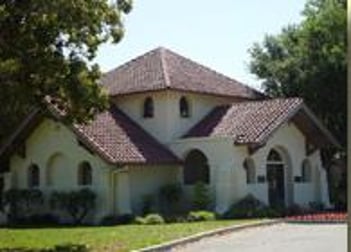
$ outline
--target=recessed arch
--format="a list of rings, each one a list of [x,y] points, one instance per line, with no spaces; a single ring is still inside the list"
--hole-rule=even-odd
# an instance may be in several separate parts
[[[247,184],[251,184],[255,183],[256,179],[256,171],[255,164],[252,158],[248,157],[243,161],[243,167],[245,171],[246,177],[246,182]]]
[[[28,168],[28,187],[31,188],[40,186],[40,170],[38,165],[33,163]]]
[[[154,116],[154,102],[152,98],[152,97],[148,96],[150,97],[146,97],[143,103],[143,117],[146,118],[153,118]]]
[[[55,153],[50,156],[47,162],[46,169],[46,185],[51,186],[57,186],[70,183],[67,181],[69,180],[66,173],[68,164],[65,157],[62,153],[58,152],[59,153]]]
[[[88,161],[84,161],[80,163],[78,167],[77,178],[78,185],[87,186],[92,184],[93,174],[92,168],[89,162]]]
[[[198,182],[202,182],[206,184],[210,184],[210,170],[207,157],[206,156],[203,152],[197,149],[193,149],[187,153],[184,164],[183,177],[184,184],[188,185],[192,185]]]
[[[191,112],[190,111],[190,105],[188,99],[184,96],[182,96],[179,101],[179,111],[180,115],[182,118],[186,118],[190,117]]]
[[[312,168],[311,163],[308,159],[304,159],[301,166],[301,176],[302,182],[308,183],[312,181]]]
[[[291,158],[289,154],[288,149],[282,146],[276,146],[270,149],[266,157],[266,166],[268,189],[268,198],[270,205],[281,206],[292,205],[294,201],[293,182],[293,175]]]

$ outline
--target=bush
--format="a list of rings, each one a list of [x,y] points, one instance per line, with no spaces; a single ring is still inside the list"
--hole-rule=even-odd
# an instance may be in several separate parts
[[[197,182],[194,186],[193,191],[194,189],[193,198],[193,208],[196,210],[206,210],[208,209],[211,202],[208,189],[206,185],[202,182]]]
[[[254,197],[253,195],[249,194],[242,199],[235,203],[231,205],[229,209],[224,213],[222,217],[226,219],[239,218],[245,218],[264,217],[262,216],[256,216],[261,214],[263,213],[258,211],[263,211],[263,209],[266,209],[266,205],[262,202]]]
[[[123,214],[121,215],[112,215],[106,216],[100,221],[100,225],[107,226],[119,225],[126,224],[130,224],[134,222],[135,218],[135,216],[131,214]]]
[[[58,217],[54,215],[50,214],[34,214],[24,217],[19,217],[16,221],[16,222],[9,223],[11,227],[12,225],[16,226],[18,225],[20,226],[25,225],[36,226],[40,226],[45,225],[43,226],[50,225],[58,225],[60,222]]]
[[[11,223],[18,223],[20,220],[25,218],[37,211],[42,205],[44,201],[43,195],[41,191],[36,189],[10,189],[4,193],[2,210],[3,208],[4,212],[6,208],[8,210],[7,214]]]
[[[0,249],[0,252],[89,252],[90,250],[86,245],[76,244],[64,244],[62,245],[56,245],[55,247],[51,248],[39,249],[41,248],[4,248]]]
[[[215,220],[216,218],[215,213],[208,211],[193,211],[188,214],[187,220],[191,222],[200,221],[208,221]]]
[[[57,209],[63,211],[67,213],[72,217],[74,224],[80,224],[90,211],[94,209],[95,207],[96,194],[89,189],[82,189],[77,191],[63,192],[53,192],[50,198],[50,204],[53,209]]]
[[[321,212],[325,210],[325,205],[321,202],[309,202],[309,206],[312,211],[317,212]]]
[[[137,217],[135,220],[136,223],[139,224],[153,225],[156,224],[164,224],[165,222],[165,221],[161,215],[157,214],[148,214],[148,215],[143,218],[144,217]]]
[[[181,200],[182,192],[181,186],[178,184],[168,184],[170,185],[165,185],[160,188],[159,192],[159,196],[162,209],[164,213],[168,215],[174,213],[178,212],[178,208],[180,200]]]
[[[149,214],[152,210],[155,203],[154,195],[150,194],[144,194],[142,198],[142,208],[141,210],[143,215],[145,215]]]

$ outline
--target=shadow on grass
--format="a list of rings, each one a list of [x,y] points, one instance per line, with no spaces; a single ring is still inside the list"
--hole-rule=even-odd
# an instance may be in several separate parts
[[[55,247],[51,248],[37,248],[39,249],[31,248],[4,248],[0,249],[0,252],[86,252],[90,251],[88,247],[86,245],[74,244],[64,244],[62,245],[56,245]]]

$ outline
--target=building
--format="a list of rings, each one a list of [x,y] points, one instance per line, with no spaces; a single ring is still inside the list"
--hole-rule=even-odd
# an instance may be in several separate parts
[[[222,213],[234,202],[249,194],[270,205],[288,206],[294,203],[307,206],[311,202],[322,202],[329,205],[326,173],[321,161],[320,147],[338,143],[307,107],[300,98],[278,99],[269,99],[262,94],[236,81],[164,48],[157,48],[103,75],[102,83],[108,90],[112,106],[109,110],[100,114],[90,125],[66,125],[56,118],[46,118],[38,111],[34,111],[20,126],[0,150],[0,155],[8,157],[8,167],[2,167],[1,180],[4,185],[3,190],[11,188],[38,188],[47,194],[55,190],[68,190],[89,187],[97,193],[98,208],[92,218],[98,221],[101,217],[111,214],[139,213],[143,196],[157,192],[162,185],[181,183],[186,197],[190,197],[192,187],[198,180],[207,184],[217,212]]]

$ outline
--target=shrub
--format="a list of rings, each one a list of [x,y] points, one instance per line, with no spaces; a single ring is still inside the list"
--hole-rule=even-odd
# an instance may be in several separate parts
[[[106,216],[100,221],[100,225],[107,226],[119,225],[126,224],[130,224],[134,222],[135,218],[135,216],[131,214],[123,214],[121,215],[112,215]]]
[[[177,212],[178,212],[178,206],[181,199],[182,194],[182,190],[180,185],[178,184],[168,184],[170,185],[165,185],[160,188],[159,192],[159,196],[162,209],[167,215]]]
[[[194,189],[193,196],[193,208],[196,210],[206,210],[208,209],[211,202],[208,189],[205,183],[201,182],[197,182],[194,186],[193,191]]]
[[[96,194],[89,189],[82,189],[77,191],[63,192],[53,192],[50,198],[50,204],[53,209],[61,210],[69,214],[72,218],[75,224],[80,224],[90,211],[94,209],[95,207]]]
[[[144,194],[142,198],[142,214],[145,215],[149,214],[152,210],[155,203],[154,195],[150,194]]]
[[[144,217],[145,218],[141,217],[137,217],[135,220],[136,223],[139,224],[153,225],[156,224],[164,224],[165,222],[162,216],[158,214],[149,214]]]
[[[44,199],[43,195],[41,191],[36,189],[10,189],[4,193],[3,202],[3,210],[8,216],[10,222],[15,223],[33,213],[43,205]],[[4,210],[7,209],[7,213],[6,210]]]
[[[260,212],[258,211],[266,208],[266,207],[264,203],[254,197],[253,195],[249,194],[237,202],[231,205],[229,209],[224,213],[222,217],[227,219],[236,218],[246,218],[261,217],[263,216],[258,216],[256,215]]]
[[[311,210],[316,212],[320,212],[325,210],[325,205],[321,202],[309,202],[309,206]]]
[[[215,213],[208,211],[193,211],[189,213],[188,216],[187,220],[191,222],[200,221],[208,221],[215,220],[216,218]]]

